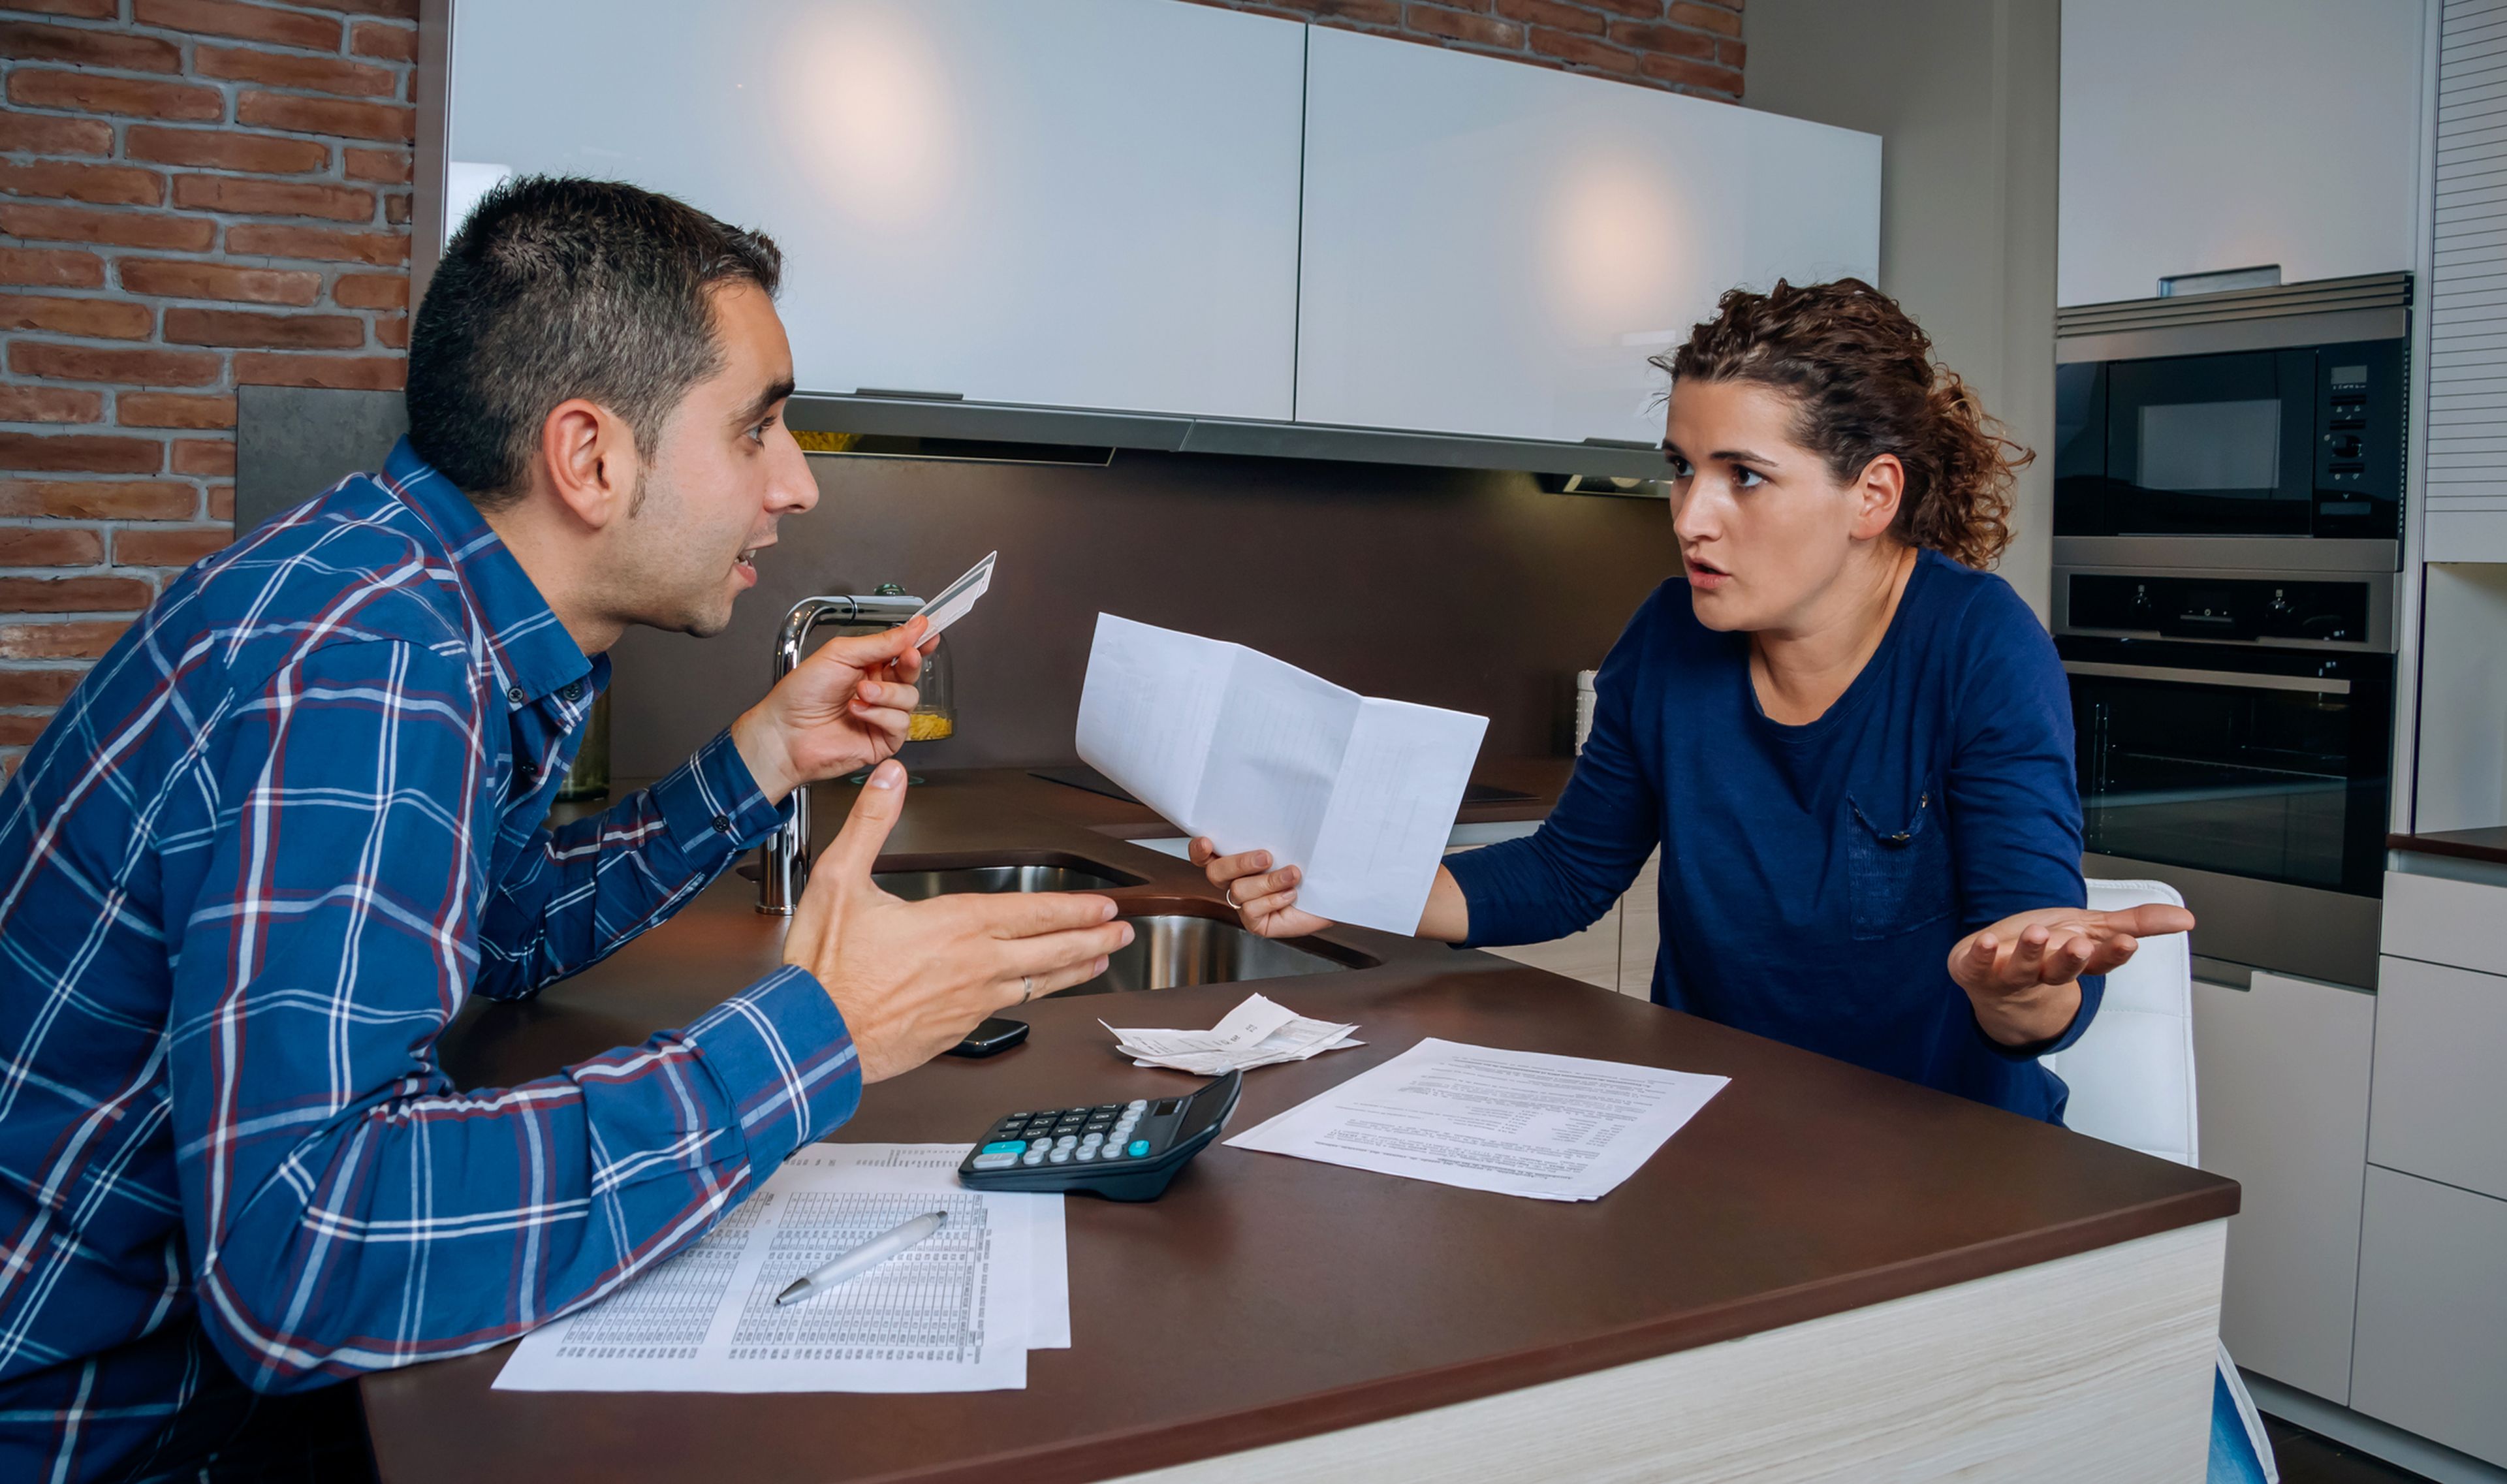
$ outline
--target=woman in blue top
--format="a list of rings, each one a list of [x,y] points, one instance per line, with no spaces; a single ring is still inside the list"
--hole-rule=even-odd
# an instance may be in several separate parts
[[[1984,570],[2007,546],[2012,470],[2032,455],[2000,436],[1961,379],[1932,360],[1929,339],[1888,297],[1853,279],[1725,296],[1718,316],[1658,364],[1673,377],[1665,447],[1672,472],[1670,511],[1685,574],[1648,598],[1599,670],[1594,725],[1567,790],[1538,834],[1457,857],[1438,872],[1418,934],[1472,946],[1542,942],[1583,928],[1606,913],[1660,845],[1662,943],[1652,990],[1656,1002],[2030,1116],[2059,1122],[2066,1090],[2036,1059],[2078,1038],[2095,1013],[2104,974],[2132,955],[2137,936],[2188,929],[2192,916],[2167,905],[2102,914],[2086,909],[2068,692],[2051,639],[2006,582]],[[1259,851],[1221,857],[1202,839],[1192,852],[1256,933],[1293,937],[1328,924],[1295,906],[1298,872]]]

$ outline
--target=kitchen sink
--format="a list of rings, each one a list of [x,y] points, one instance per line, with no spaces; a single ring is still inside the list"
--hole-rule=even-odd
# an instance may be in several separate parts
[[[1232,923],[1178,913],[1127,918],[1137,934],[1133,942],[1110,956],[1108,971],[1063,994],[1090,995],[1298,976],[1369,966],[1373,960],[1328,957],[1312,949],[1254,935]]]
[[[990,865],[928,870],[874,873],[874,885],[897,896],[915,901],[954,893],[1047,892],[1102,890],[1138,884],[1136,879],[1118,878],[1079,867],[1054,864]]]

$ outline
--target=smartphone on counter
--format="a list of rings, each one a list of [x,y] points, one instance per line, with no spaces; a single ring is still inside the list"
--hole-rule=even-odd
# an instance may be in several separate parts
[[[1030,1028],[1027,1022],[1004,1017],[991,1017],[981,1023],[946,1054],[965,1058],[984,1058],[998,1054],[1023,1042],[1029,1034]]]

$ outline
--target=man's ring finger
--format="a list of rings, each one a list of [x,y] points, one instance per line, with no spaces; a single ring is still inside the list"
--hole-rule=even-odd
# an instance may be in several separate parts
[[[1023,975],[1023,987],[1022,1005],[1032,1000],[1034,992],[1033,975]]]

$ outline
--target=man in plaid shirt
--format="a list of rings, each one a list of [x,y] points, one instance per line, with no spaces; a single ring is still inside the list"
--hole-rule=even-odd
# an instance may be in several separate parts
[[[674,774],[595,817],[551,831],[545,814],[628,624],[717,633],[781,516],[811,508],[816,487],[780,415],[792,386],[790,351],[772,306],[781,259],[770,241],[632,186],[534,178],[492,194],[453,242],[413,326],[408,395],[413,430],[380,473],[351,478],[186,572],[86,677],[0,793],[0,1478],[299,1477],[364,1459],[315,1446],[356,1373],[491,1347],[601,1295],[696,1240],[798,1147],[848,1118],[865,1082],[911,1068],[1002,1006],[1089,978],[1130,934],[1101,896],[958,897],[909,905],[872,888],[866,871],[903,804],[898,765],[922,628],[829,643]],[[879,765],[791,922],[785,964],[694,1023],[518,1088],[456,1090],[436,1065],[436,1041],[471,994],[518,998],[596,961],[680,906],[773,828],[795,786]]]

